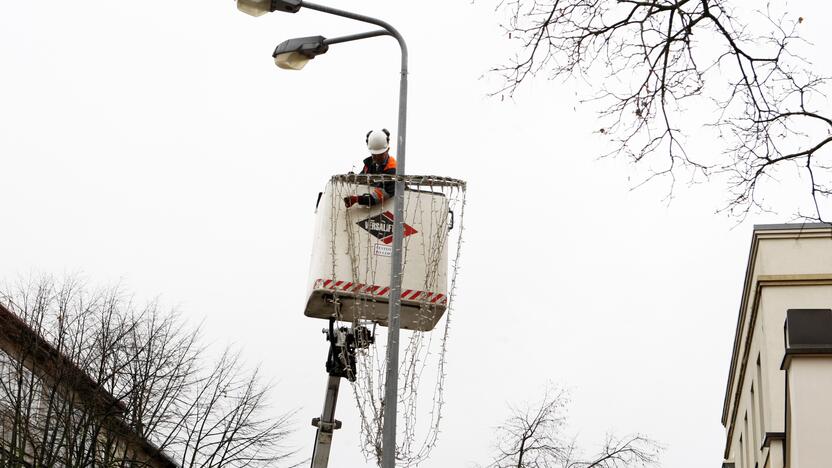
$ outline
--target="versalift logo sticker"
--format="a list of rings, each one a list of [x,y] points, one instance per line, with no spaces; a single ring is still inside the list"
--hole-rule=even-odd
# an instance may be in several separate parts
[[[391,244],[393,240],[393,223],[394,217],[391,212],[387,211],[374,216],[367,218],[356,223],[361,227],[385,244]],[[405,237],[418,233],[413,227],[405,223],[403,225],[403,236]]]

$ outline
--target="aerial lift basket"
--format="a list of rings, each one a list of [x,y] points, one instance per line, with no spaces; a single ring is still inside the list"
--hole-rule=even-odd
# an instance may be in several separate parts
[[[394,200],[390,199],[371,207],[356,205],[346,209],[343,198],[350,195],[368,193],[376,186],[394,180],[395,176],[349,174],[333,176],[319,196],[316,212],[316,223],[305,312],[310,317],[348,321],[370,321],[387,326],[390,291],[390,272],[393,238]],[[401,296],[401,328],[422,331],[432,330],[448,308],[448,249],[449,233],[454,223],[451,200],[455,191],[463,191],[465,183],[458,180],[432,176],[405,176],[404,211],[403,266]]]

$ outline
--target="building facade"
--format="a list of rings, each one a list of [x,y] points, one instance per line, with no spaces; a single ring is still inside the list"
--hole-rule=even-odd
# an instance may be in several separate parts
[[[15,467],[114,466],[136,468],[174,468],[178,466],[170,457],[137,432],[127,421],[124,405],[29,325],[0,303],[0,467]]]
[[[722,414],[722,423],[726,430],[723,468],[816,468],[832,466],[829,449],[832,445],[832,309],[832,226],[827,224],[755,225],[751,243]]]

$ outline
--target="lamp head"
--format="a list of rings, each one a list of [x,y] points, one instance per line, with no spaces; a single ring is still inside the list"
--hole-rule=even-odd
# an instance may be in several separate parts
[[[302,0],[237,0],[237,6],[238,10],[255,17],[274,11],[279,11],[292,13],[296,13],[302,6]]]
[[[277,66],[284,69],[295,70],[300,70],[313,58],[328,51],[328,45],[325,44],[325,38],[321,36],[313,36],[309,37],[291,39],[283,42],[277,46],[273,54],[274,59]]]

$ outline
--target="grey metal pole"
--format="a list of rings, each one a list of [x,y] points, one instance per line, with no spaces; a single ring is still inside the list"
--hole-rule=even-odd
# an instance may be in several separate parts
[[[391,261],[390,295],[388,314],[388,333],[387,346],[382,449],[382,468],[395,468],[396,432],[398,397],[398,368],[400,341],[400,322],[402,267],[403,252],[404,182],[406,155],[406,129],[408,54],[406,43],[400,33],[387,22],[370,17],[304,1],[302,7],[377,25],[390,32],[400,45],[401,53],[401,61],[397,141],[397,179],[395,183],[393,238]]]
[[[385,408],[383,434],[382,466],[394,468],[395,461],[399,340],[401,293],[401,280],[403,233],[403,207],[404,185],[402,177],[404,173],[406,132],[407,68],[407,57],[406,48],[400,35],[390,26],[390,30],[384,29],[327,39],[323,38],[323,50],[318,53],[324,53],[330,45],[387,35],[399,38],[402,49],[402,69],[401,73],[398,127],[399,161],[395,183],[393,250],[391,258],[391,280],[388,319],[389,334],[388,339],[385,399]],[[311,468],[326,468],[328,465],[333,433],[334,430],[340,428],[340,423],[334,417],[341,377],[330,373],[322,416],[312,420],[317,429]],[[332,326],[334,319],[330,319],[330,330],[328,335],[332,341]],[[320,10],[339,11],[337,10],[318,6]],[[326,367],[329,371],[329,360]]]
[[[388,334],[384,407],[382,468],[395,468],[396,432],[397,414],[399,349],[402,271],[403,248],[404,192],[405,158],[407,95],[407,75],[406,50],[402,42],[402,67],[400,81],[398,126],[397,139],[397,179],[395,185],[393,241],[391,260],[391,286],[388,315]]]

